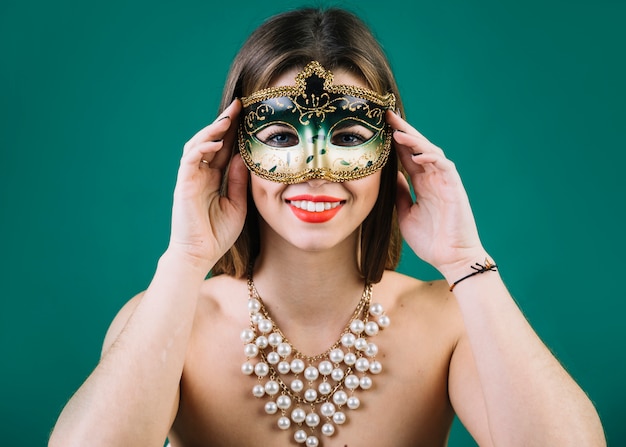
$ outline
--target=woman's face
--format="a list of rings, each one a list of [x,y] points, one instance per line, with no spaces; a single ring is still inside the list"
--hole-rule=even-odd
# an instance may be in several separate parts
[[[263,221],[267,224],[263,230],[301,249],[315,251],[329,249],[345,241],[348,237],[356,235],[356,231],[372,209],[376,201],[382,173],[378,170],[371,174],[356,180],[337,182],[321,179],[312,179],[299,183],[287,184],[264,179],[253,173],[251,177],[251,189],[256,206]],[[353,145],[371,138],[372,132],[363,126],[347,127],[336,135],[336,144]],[[287,128],[276,125],[264,129],[257,137],[271,144],[290,144],[291,140],[298,137]],[[335,83],[367,87],[361,79],[347,72],[339,70],[334,72]],[[272,86],[293,85],[296,69],[285,73],[277,79]]]

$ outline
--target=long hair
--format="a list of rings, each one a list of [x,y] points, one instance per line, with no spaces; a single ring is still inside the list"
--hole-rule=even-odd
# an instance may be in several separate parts
[[[342,69],[364,79],[370,88],[382,94],[395,93],[397,107],[402,113],[402,105],[396,82],[385,54],[370,30],[362,20],[349,11],[336,8],[325,9],[303,8],[273,16],[251,34],[232,63],[223,94],[221,108],[226,108],[234,98],[246,96],[260,89],[267,88],[276,77],[293,68],[302,68],[308,63],[315,60],[328,70]],[[402,243],[397,221],[395,203],[397,183],[398,161],[393,149],[381,173],[381,184],[375,205],[362,224],[361,233],[360,267],[363,278],[368,282],[379,282],[385,269],[395,269],[399,261]],[[233,246],[213,267],[212,275],[227,274],[238,277],[245,275],[249,266],[260,251],[259,216],[249,192],[247,217],[241,234]]]

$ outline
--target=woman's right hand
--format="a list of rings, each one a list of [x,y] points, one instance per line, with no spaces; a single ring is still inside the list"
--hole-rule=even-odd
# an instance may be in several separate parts
[[[231,151],[237,137],[237,122],[241,107],[240,101],[235,99],[214,122],[198,132],[185,145],[180,164],[174,195],[171,236],[168,250],[202,268],[208,272],[215,263],[234,243],[242,230],[246,213],[248,172],[239,154],[231,158]],[[219,193],[223,177],[228,169],[227,194],[223,196]]]

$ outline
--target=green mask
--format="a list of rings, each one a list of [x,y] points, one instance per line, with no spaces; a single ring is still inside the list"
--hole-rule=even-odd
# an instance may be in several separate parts
[[[242,98],[243,107],[241,123],[239,129],[239,147],[242,157],[250,171],[263,178],[273,181],[291,184],[313,179],[322,179],[339,182],[357,179],[370,175],[384,166],[390,152],[392,132],[385,120],[385,111],[396,107],[394,94],[381,95],[371,90],[351,85],[333,85],[333,74],[314,61],[297,74],[295,86],[283,86],[264,89]]]

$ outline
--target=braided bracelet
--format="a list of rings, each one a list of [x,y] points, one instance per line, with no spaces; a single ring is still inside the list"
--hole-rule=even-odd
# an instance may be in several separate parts
[[[492,263],[485,257],[485,264],[481,265],[480,263],[475,263],[477,264],[471,266],[472,269],[476,271],[467,275],[456,281],[450,286],[449,291],[453,291],[456,285],[462,281],[478,274],[481,274],[488,271],[497,271],[497,265]]]

